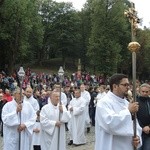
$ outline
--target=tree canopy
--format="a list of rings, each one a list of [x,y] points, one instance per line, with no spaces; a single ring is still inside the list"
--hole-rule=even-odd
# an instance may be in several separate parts
[[[1,69],[5,69],[7,66],[10,73],[11,73],[17,64],[35,63],[41,66],[43,61],[48,61],[55,58],[61,58],[65,68],[66,59],[70,58],[74,62],[80,58],[82,65],[82,69],[102,73],[106,75],[110,75],[116,72],[122,72],[131,75],[132,64],[130,51],[128,51],[127,46],[131,39],[131,26],[128,20],[124,15],[124,10],[130,8],[130,2],[127,0],[88,0],[81,11],[76,11],[72,4],[63,2],[59,3],[52,0],[37,0],[39,1],[31,0],[0,0],[0,59]],[[150,54],[149,50],[150,46],[149,42],[150,36],[150,28],[137,29],[137,40],[141,45],[141,49],[137,54],[137,71],[138,77],[142,79],[147,77],[149,75],[150,67],[150,59],[149,61]]]

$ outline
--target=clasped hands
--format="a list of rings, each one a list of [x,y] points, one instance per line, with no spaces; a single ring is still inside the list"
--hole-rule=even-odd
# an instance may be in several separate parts
[[[24,131],[26,129],[26,125],[24,124],[20,124],[17,129],[18,129],[19,132]]]

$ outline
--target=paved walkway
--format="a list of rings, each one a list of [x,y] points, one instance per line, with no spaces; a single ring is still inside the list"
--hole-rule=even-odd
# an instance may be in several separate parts
[[[94,137],[95,139],[95,128],[93,127],[91,127],[91,129],[90,133],[86,134],[87,143],[85,145],[77,146],[72,145],[70,146],[67,145],[67,150],[94,150],[94,145],[95,141]],[[69,141],[69,136],[67,132],[67,141]]]
[[[85,145],[77,146],[72,145],[70,146],[67,145],[67,150],[94,150],[94,136],[95,138],[94,133],[95,135],[94,131],[94,127],[92,127],[90,133],[86,134],[87,142]],[[3,150],[2,138],[0,135],[0,150]],[[69,141],[69,136],[67,131],[66,136],[67,144]]]

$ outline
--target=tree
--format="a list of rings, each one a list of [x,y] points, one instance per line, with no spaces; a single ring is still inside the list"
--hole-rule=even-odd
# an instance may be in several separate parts
[[[88,55],[91,59],[91,63],[95,65],[100,72],[106,74],[110,74],[114,73],[118,71],[119,64],[120,64],[122,60],[122,56],[121,53],[128,41],[127,40],[129,34],[125,34],[129,26],[126,20],[123,15],[125,6],[123,0],[118,1],[116,0],[98,0],[96,1],[92,1],[92,17],[91,15],[92,21],[92,30],[90,39],[90,43],[88,53]]]
[[[49,58],[62,57],[63,63],[65,68],[65,59],[68,57],[76,57],[77,50],[78,46],[78,41],[80,37],[79,32],[78,34],[79,24],[79,20],[78,16],[73,8],[71,3],[59,3],[51,1],[44,1],[41,6],[40,12],[43,19],[43,24],[45,28],[45,31],[43,43],[43,49],[44,53],[48,54],[52,54]],[[48,52],[48,53],[45,52],[49,51]]]
[[[81,26],[80,30],[81,36],[80,48],[81,48],[80,56],[83,68],[83,70],[86,70],[86,66],[88,66],[90,64],[88,60],[88,58],[86,54],[87,54],[89,44],[89,40],[91,32],[91,18],[90,1],[86,1],[88,2],[84,5],[84,7],[80,13],[79,11],[79,14],[81,22]]]
[[[22,0],[18,1],[16,0],[10,1],[12,0],[5,0],[3,4],[3,6],[0,10],[1,17],[2,19],[0,23],[0,27],[1,31],[0,35],[1,47],[1,51],[3,51],[3,60],[4,64],[8,64],[9,68],[7,69],[9,70],[11,74],[13,70],[16,63],[22,63],[23,61],[24,56],[27,56],[30,46],[29,40],[29,36],[34,26],[32,25],[34,24],[33,22],[35,18],[34,19],[36,13],[38,16],[36,7],[37,7],[36,1],[32,0],[25,0],[27,1]],[[36,19],[38,18],[37,16]]]
[[[137,77],[141,80],[148,80],[150,78],[149,74],[150,70],[150,45],[149,40],[150,42],[150,29],[146,28],[144,30],[140,29],[137,32],[137,41],[140,43],[141,47],[139,51],[138,53],[137,51]]]

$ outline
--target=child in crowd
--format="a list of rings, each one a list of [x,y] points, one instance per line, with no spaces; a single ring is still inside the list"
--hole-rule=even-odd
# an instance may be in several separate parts
[[[41,110],[37,111],[36,115],[37,113],[37,116],[36,123],[35,123],[33,131],[32,140],[32,146],[31,150],[41,150],[40,141],[41,135],[41,131],[40,116],[40,111]]]

